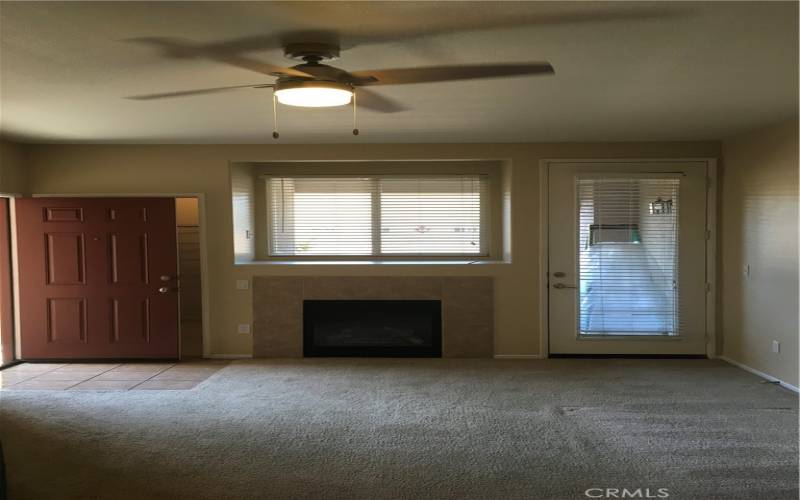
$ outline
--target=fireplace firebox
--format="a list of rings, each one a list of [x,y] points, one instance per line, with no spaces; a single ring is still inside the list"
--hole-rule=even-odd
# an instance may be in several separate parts
[[[441,301],[436,300],[304,300],[303,307],[304,357],[441,357],[442,347]]]

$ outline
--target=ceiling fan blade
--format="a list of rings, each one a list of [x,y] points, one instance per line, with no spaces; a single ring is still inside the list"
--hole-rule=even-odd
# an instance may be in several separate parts
[[[544,74],[554,74],[554,69],[549,63],[543,62],[536,63],[441,66],[359,71],[349,73],[351,83],[359,86],[380,85],[391,85],[450,81]]]
[[[257,84],[255,85],[244,85],[209,88],[163,93],[140,95],[126,97],[127,99],[138,100],[152,100],[166,98],[182,97],[187,96],[217,93],[245,88],[268,88],[273,86],[269,84]]]
[[[344,49],[350,49],[357,46],[405,42],[459,33],[521,28],[553,27],[565,25],[593,25],[621,22],[662,22],[696,15],[694,7],[685,2],[657,5],[653,2],[642,4],[627,2],[597,2],[592,5],[575,2],[571,5],[544,4],[540,2],[505,2],[502,8],[497,8],[496,2],[466,2],[462,3],[442,2],[274,2],[267,6],[255,4],[254,9],[264,9],[263,15],[282,19],[286,30],[206,43],[205,47],[235,53],[279,49],[290,43],[318,42],[335,44]],[[409,43],[406,49],[429,56],[432,43]],[[299,29],[308,25],[311,19],[324,20],[324,25],[335,28],[321,28]]]
[[[360,108],[364,108],[383,113],[394,113],[404,111],[409,109],[396,101],[371,90],[359,88],[354,92],[356,93],[357,105]]]
[[[310,30],[295,30],[276,33],[271,31],[264,34],[254,35],[203,44],[204,48],[221,52],[241,54],[254,51],[277,50],[283,50],[287,45],[299,43],[322,43],[339,46],[341,45],[339,34],[329,30],[314,29]]]
[[[247,57],[236,55],[210,52],[203,55],[209,59],[245,69],[272,76],[282,76],[282,75],[306,78],[314,78],[309,74],[292,68],[276,66],[265,63]]]
[[[313,78],[312,75],[293,68],[276,66],[247,57],[199,45],[184,39],[160,37],[131,38],[126,41],[136,43],[145,44],[157,47],[162,50],[165,56],[176,58],[204,58],[264,74],[274,76],[279,76],[283,75],[308,78]]]

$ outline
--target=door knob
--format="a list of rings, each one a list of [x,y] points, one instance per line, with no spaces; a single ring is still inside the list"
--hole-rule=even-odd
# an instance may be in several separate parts
[[[557,278],[565,277],[566,274],[563,272],[555,272],[554,275],[554,277],[559,277]]]
[[[568,285],[561,283],[555,283],[553,286],[553,288],[560,289],[569,289],[567,288],[575,289],[578,287],[574,285]]]
[[[178,276],[161,275],[160,278],[160,280],[164,282],[169,281],[174,279],[178,279]]]
[[[158,292],[163,294],[167,293],[171,291],[179,291],[179,288],[175,287],[170,287],[165,286],[158,288]]]

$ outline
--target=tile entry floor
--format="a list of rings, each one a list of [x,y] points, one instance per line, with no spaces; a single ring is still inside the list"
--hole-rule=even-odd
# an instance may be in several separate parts
[[[224,361],[197,360],[174,363],[148,362],[114,363],[24,363],[10,367],[0,371],[0,388],[5,390],[190,390],[228,364]]]

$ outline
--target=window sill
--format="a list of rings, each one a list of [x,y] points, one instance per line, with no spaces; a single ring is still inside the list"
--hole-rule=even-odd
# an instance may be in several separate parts
[[[239,261],[235,262],[235,266],[296,266],[300,265],[325,266],[332,266],[353,265],[357,266],[366,265],[395,265],[406,266],[429,265],[457,265],[461,266],[468,265],[472,266],[503,265],[510,264],[510,261],[496,260],[426,260],[422,259],[416,260],[385,260],[377,259],[375,260],[281,260]]]

